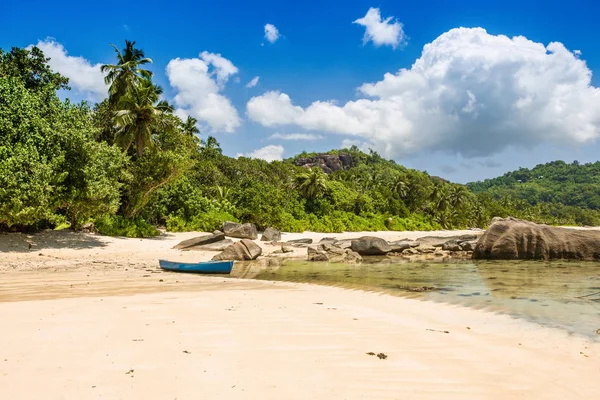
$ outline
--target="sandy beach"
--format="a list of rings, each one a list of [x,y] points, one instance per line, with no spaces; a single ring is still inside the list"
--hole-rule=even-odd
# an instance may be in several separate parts
[[[171,234],[155,239],[125,239],[67,232],[52,232],[33,235],[0,234],[0,399],[357,399],[483,399],[590,399],[598,397],[597,377],[600,372],[600,344],[560,331],[480,310],[381,294],[304,284],[173,274],[158,270],[157,257],[188,261],[211,258],[214,253],[173,251],[173,245],[198,233]],[[380,232],[375,235],[391,240],[429,235],[457,235],[470,231],[442,231],[438,232]],[[305,237],[360,237],[361,233],[329,234],[285,234],[283,240]],[[262,243],[265,255],[275,251],[278,247]]]

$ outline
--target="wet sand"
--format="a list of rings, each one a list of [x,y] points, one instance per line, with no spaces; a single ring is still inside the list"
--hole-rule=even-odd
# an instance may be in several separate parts
[[[245,280],[159,272],[155,257],[176,255],[169,248],[190,233],[168,238],[148,240],[97,238],[103,245],[62,247],[58,244],[28,251],[14,250],[0,254],[0,399],[196,399],[200,398],[239,399],[433,399],[497,399],[520,398],[535,399],[596,398],[600,368],[600,345],[562,332],[505,316],[462,307],[339,288],[293,283]],[[77,236],[61,239],[49,234],[47,241],[77,241]],[[0,243],[9,246],[5,235]],[[388,356],[381,359],[369,352]]]

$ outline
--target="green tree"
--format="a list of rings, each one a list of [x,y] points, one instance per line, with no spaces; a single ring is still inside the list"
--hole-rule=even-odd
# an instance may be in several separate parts
[[[297,174],[295,178],[295,187],[304,198],[311,200],[315,199],[327,192],[327,177],[320,168],[315,167],[307,171]]]
[[[165,118],[165,114],[170,114],[173,108],[165,102],[158,102],[163,89],[153,84],[149,79],[144,79],[139,84],[135,85],[120,99],[114,112],[114,124],[116,128],[116,142],[127,152],[132,145],[135,147],[138,158],[142,155],[145,148],[153,145],[153,132],[156,130],[167,130],[172,132],[176,130],[176,126],[172,118]]]
[[[113,44],[111,44],[115,51],[117,56],[117,64],[106,64],[101,67],[101,71],[106,74],[105,79],[105,83],[109,86],[109,103],[111,107],[115,107],[123,96],[141,81],[151,79],[153,73],[146,69],[140,67],[152,63],[151,59],[146,57],[143,50],[135,48],[135,41],[131,41],[125,40],[125,47],[122,52]]]

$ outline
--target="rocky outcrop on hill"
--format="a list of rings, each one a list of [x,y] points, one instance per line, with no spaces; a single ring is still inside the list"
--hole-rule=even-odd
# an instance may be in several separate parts
[[[310,157],[296,159],[295,165],[307,168],[320,167],[327,175],[335,171],[344,170],[348,169],[353,166],[353,162],[352,157],[348,154],[341,154],[337,155],[333,154],[320,154]]]
[[[240,261],[253,260],[262,254],[262,248],[252,241],[253,240],[244,239],[240,241],[233,244],[228,247],[221,253],[213,257],[213,260],[231,260]]]
[[[233,222],[223,222],[222,229],[225,235],[225,236],[243,239],[249,239],[254,240],[258,238],[258,233],[255,225],[250,223],[241,224]]]
[[[473,259],[498,259],[508,260],[523,259],[544,260],[565,259],[588,260],[600,260],[600,231],[590,230],[571,229],[538,224],[528,221],[512,218],[502,219],[497,217],[479,240],[473,252]]]

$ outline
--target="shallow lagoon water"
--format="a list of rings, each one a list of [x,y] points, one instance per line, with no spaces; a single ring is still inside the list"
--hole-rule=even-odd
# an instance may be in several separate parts
[[[516,318],[523,318],[543,325],[560,328],[572,333],[587,336],[599,341],[600,335],[596,332],[600,327],[600,263],[507,261],[497,262],[454,262],[450,263],[428,262],[395,262],[390,259],[368,259],[361,264],[354,265],[297,261],[285,261],[281,266],[263,268],[251,274],[255,279],[314,283],[356,289],[384,292],[389,294],[462,305],[510,315]],[[234,276],[248,277],[248,267],[232,271]]]

